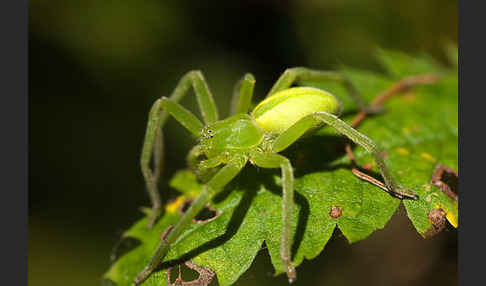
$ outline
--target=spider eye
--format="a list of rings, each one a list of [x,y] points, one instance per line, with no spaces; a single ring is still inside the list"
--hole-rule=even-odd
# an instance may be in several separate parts
[[[214,137],[213,132],[211,129],[205,129],[207,130],[203,130],[202,135],[205,138],[212,138]]]
[[[208,129],[207,132],[210,138],[213,138],[215,136],[212,134],[212,130],[210,129]]]

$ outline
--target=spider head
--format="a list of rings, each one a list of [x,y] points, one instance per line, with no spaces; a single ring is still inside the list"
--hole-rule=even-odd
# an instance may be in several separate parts
[[[250,149],[259,145],[263,138],[263,132],[249,115],[245,114],[236,114],[226,119],[209,124],[202,129],[201,138],[201,145],[207,157],[210,158],[225,152],[245,152]]]

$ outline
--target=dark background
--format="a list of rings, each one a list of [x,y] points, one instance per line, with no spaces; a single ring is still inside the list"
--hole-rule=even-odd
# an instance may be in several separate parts
[[[285,68],[296,65],[331,70],[342,64],[375,70],[380,70],[373,56],[376,47],[400,50],[411,53],[425,52],[445,62],[444,46],[457,43],[457,1],[433,0],[361,1],[357,0],[301,1],[149,1],[31,0],[29,10],[29,285],[100,285],[102,273],[108,269],[111,250],[123,231],[141,216],[137,208],[149,204],[139,166],[139,158],[149,108],[156,98],[170,93],[182,75],[192,69],[202,69],[217,101],[221,115],[227,116],[233,85],[246,72],[251,72],[256,76],[255,100],[259,101]],[[457,285],[457,231],[451,228],[425,242],[416,232],[401,209],[383,231],[378,231],[364,241],[351,245],[337,232],[318,258],[303,263],[299,268],[298,285]],[[194,143],[189,134],[172,121],[168,123],[166,139],[165,178],[170,178],[175,170],[185,167],[185,154]],[[273,277],[268,255],[262,250],[256,261],[236,285],[287,285],[284,275]],[[194,98],[188,97],[182,103],[194,109]]]

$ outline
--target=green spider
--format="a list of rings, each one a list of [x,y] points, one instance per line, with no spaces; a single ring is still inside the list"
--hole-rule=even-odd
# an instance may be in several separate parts
[[[385,164],[379,148],[370,139],[353,128],[337,117],[341,111],[341,104],[332,94],[316,88],[306,87],[291,87],[293,83],[303,80],[321,81],[332,80],[343,82],[362,110],[367,108],[350,83],[339,73],[297,67],[286,70],[274,85],[265,99],[256,106],[252,112],[248,114],[251,102],[255,80],[251,74],[247,74],[237,83],[233,97],[232,115],[227,119],[219,120],[217,108],[201,71],[192,71],[183,76],[171,96],[158,99],[151,108],[141,159],[142,170],[153,206],[149,221],[148,227],[152,227],[161,212],[161,203],[157,188],[157,183],[161,165],[160,158],[163,150],[161,129],[170,114],[181,124],[199,139],[199,143],[189,152],[188,161],[198,175],[205,174],[209,176],[201,192],[175,226],[165,235],[150,262],[136,277],[135,284],[143,282],[158,265],[162,263],[171,246],[190,224],[192,220],[216,194],[222,190],[243,168],[248,161],[261,168],[281,168],[283,192],[282,207],[282,230],[280,254],[290,283],[296,280],[296,271],[291,260],[291,216],[294,202],[293,171],[290,161],[278,153],[284,150],[310,130],[328,124],[372,154],[390,193],[399,198],[418,199],[413,191],[396,184]],[[201,111],[204,124],[192,113],[177,103],[189,90],[192,85]],[[150,161],[154,155],[154,171],[150,167]]]

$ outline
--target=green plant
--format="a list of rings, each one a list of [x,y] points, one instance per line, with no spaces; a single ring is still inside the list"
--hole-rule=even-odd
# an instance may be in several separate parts
[[[137,224],[125,235],[138,238],[144,242],[138,249],[138,259],[132,252],[112,267],[106,277],[124,285],[135,267],[147,260],[139,254],[159,249],[137,282],[143,281],[165,257],[182,261],[194,259],[197,263],[217,273],[221,285],[232,284],[252,261],[255,251],[254,244],[260,245],[265,240],[277,272],[286,271],[291,281],[294,273],[290,255],[292,238],[297,236],[299,244],[293,257],[294,265],[299,265],[303,257],[314,258],[329,238],[336,224],[351,242],[366,238],[374,229],[383,227],[400,202],[385,194],[368,190],[369,184],[363,185],[349,176],[352,172],[334,166],[350,160],[345,157],[332,158],[330,171],[322,173],[322,158],[310,159],[303,163],[301,158],[311,158],[317,150],[331,150],[310,137],[303,140],[309,142],[288,150],[290,158],[296,160],[297,170],[315,169],[295,181],[295,189],[310,202],[310,215],[314,217],[304,232],[296,230],[297,214],[292,208],[292,169],[287,159],[274,153],[284,149],[322,119],[372,153],[377,168],[385,179],[385,185],[360,172],[353,173],[400,197],[416,198],[414,194],[396,187],[391,175],[413,187],[421,199],[404,201],[408,214],[418,231],[425,236],[438,228],[445,218],[457,226],[457,203],[445,192],[431,190],[429,169],[434,169],[438,161],[457,169],[457,147],[452,143],[441,143],[445,148],[437,149],[437,142],[445,142],[457,136],[457,118],[454,114],[457,97],[454,85],[458,83],[454,73],[437,66],[428,59],[414,59],[401,54],[383,53],[382,60],[395,78],[431,72],[440,74],[442,80],[415,96],[413,109],[397,109],[374,118],[375,126],[362,124],[366,134],[376,133],[387,146],[388,159],[393,167],[388,171],[381,155],[364,136],[336,117],[323,111],[337,112],[339,108],[335,98],[317,89],[288,88],[296,78],[290,73],[284,74],[270,91],[270,97],[254,109],[253,118],[246,115],[236,115],[222,122],[217,122],[217,113],[204,81],[197,73],[192,73],[183,79],[174,93],[179,99],[193,83],[207,126],[203,126],[196,117],[169,99],[158,100],[152,109],[142,159],[144,175],[155,205],[149,216]],[[190,207],[181,217],[174,211],[183,200],[168,205],[162,219],[153,225],[161,209],[157,198],[156,186],[160,161],[154,160],[154,172],[148,168],[153,146],[161,146],[161,140],[157,141],[158,127],[167,119],[167,115],[160,116],[160,106],[164,106],[173,116],[195,135],[201,137],[201,143],[190,152],[189,165],[195,169],[199,179],[191,172],[181,172],[172,180],[171,185],[181,191],[185,198],[194,198]],[[226,233],[235,214],[235,206],[245,200],[240,191],[226,193],[224,199],[209,201],[212,197],[237,175],[248,159],[261,167],[282,167],[282,178],[276,177],[269,181],[268,174],[243,173],[225,189],[247,191],[257,190],[237,231],[218,244],[210,243]],[[368,99],[389,87],[393,80],[370,73],[346,69],[342,72],[364,97]],[[299,103],[310,112],[293,119],[272,115],[258,125],[253,122],[269,111],[294,113],[286,108],[280,109],[278,98],[298,98],[297,94],[302,91],[328,101],[322,108],[306,99]],[[247,74],[237,89],[240,94],[233,109],[235,113],[244,112],[249,108],[254,79]],[[191,224],[191,220],[207,203],[223,213],[217,219],[200,224]],[[344,94],[337,85],[315,80],[323,78],[304,77],[302,83]],[[283,199],[271,195],[272,185],[283,185]],[[223,258],[228,255],[240,259],[239,265],[229,265]],[[146,281],[147,285],[162,278],[163,273],[158,272]],[[329,135],[329,129],[323,128],[313,138]],[[242,135],[229,141],[235,129],[243,130]],[[417,127],[417,113],[427,118]],[[429,108],[434,105],[443,107],[440,114]],[[165,229],[160,242],[153,234]],[[275,232],[283,229],[281,240],[275,240]],[[357,157],[366,162],[370,159],[360,152]],[[439,103],[432,94],[444,94]],[[329,175],[338,177],[329,187]],[[284,221],[276,220],[278,212],[283,215]],[[160,153],[160,148],[156,147],[156,159]],[[217,250],[224,246],[225,254]],[[364,114],[369,111],[361,104]],[[240,147],[237,151],[227,147]],[[147,230],[146,224],[155,228]],[[313,74],[304,68],[302,72]],[[201,156],[206,156],[205,160],[200,161]],[[325,158],[337,151],[331,151]]]

